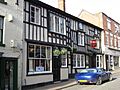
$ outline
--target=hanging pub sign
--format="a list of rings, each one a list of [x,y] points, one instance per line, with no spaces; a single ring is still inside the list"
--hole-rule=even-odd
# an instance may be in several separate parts
[[[90,40],[90,45],[93,49],[94,48],[97,46],[97,41],[95,40]]]

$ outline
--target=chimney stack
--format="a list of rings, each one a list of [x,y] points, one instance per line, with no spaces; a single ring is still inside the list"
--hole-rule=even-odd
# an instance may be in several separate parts
[[[65,11],[65,0],[58,0],[58,8],[63,11]]]

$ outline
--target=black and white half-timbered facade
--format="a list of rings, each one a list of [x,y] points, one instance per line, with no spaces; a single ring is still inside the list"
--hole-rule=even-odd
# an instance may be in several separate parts
[[[37,0],[24,0],[24,44],[23,42],[24,47],[23,68],[23,80],[22,82],[23,86],[36,84],[43,83],[59,81],[63,80],[67,80],[72,77],[75,73],[79,72],[81,69],[91,67],[96,67],[97,61],[96,63],[96,58],[99,53],[99,55],[101,54],[100,45],[100,37],[101,31],[102,29],[95,26],[78,18],[64,12],[60,10],[50,6]],[[91,39],[96,39],[98,44],[96,48],[91,48],[90,44],[90,40],[93,40]]]

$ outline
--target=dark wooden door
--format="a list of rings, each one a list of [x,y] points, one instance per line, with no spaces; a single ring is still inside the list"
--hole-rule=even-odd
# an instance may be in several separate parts
[[[61,80],[60,79],[60,66],[61,68],[60,56],[54,56],[53,59],[53,78],[54,82],[57,81]]]
[[[1,73],[0,78],[0,90],[17,90],[17,60],[10,60],[6,58],[5,59],[3,58],[0,62],[0,75]]]

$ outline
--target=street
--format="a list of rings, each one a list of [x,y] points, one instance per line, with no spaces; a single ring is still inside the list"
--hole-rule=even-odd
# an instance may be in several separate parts
[[[114,74],[113,75],[113,79],[114,80],[105,82],[101,85],[95,85],[91,84],[83,85],[75,85],[67,88],[61,89],[64,90],[120,90],[120,73],[116,73]]]

